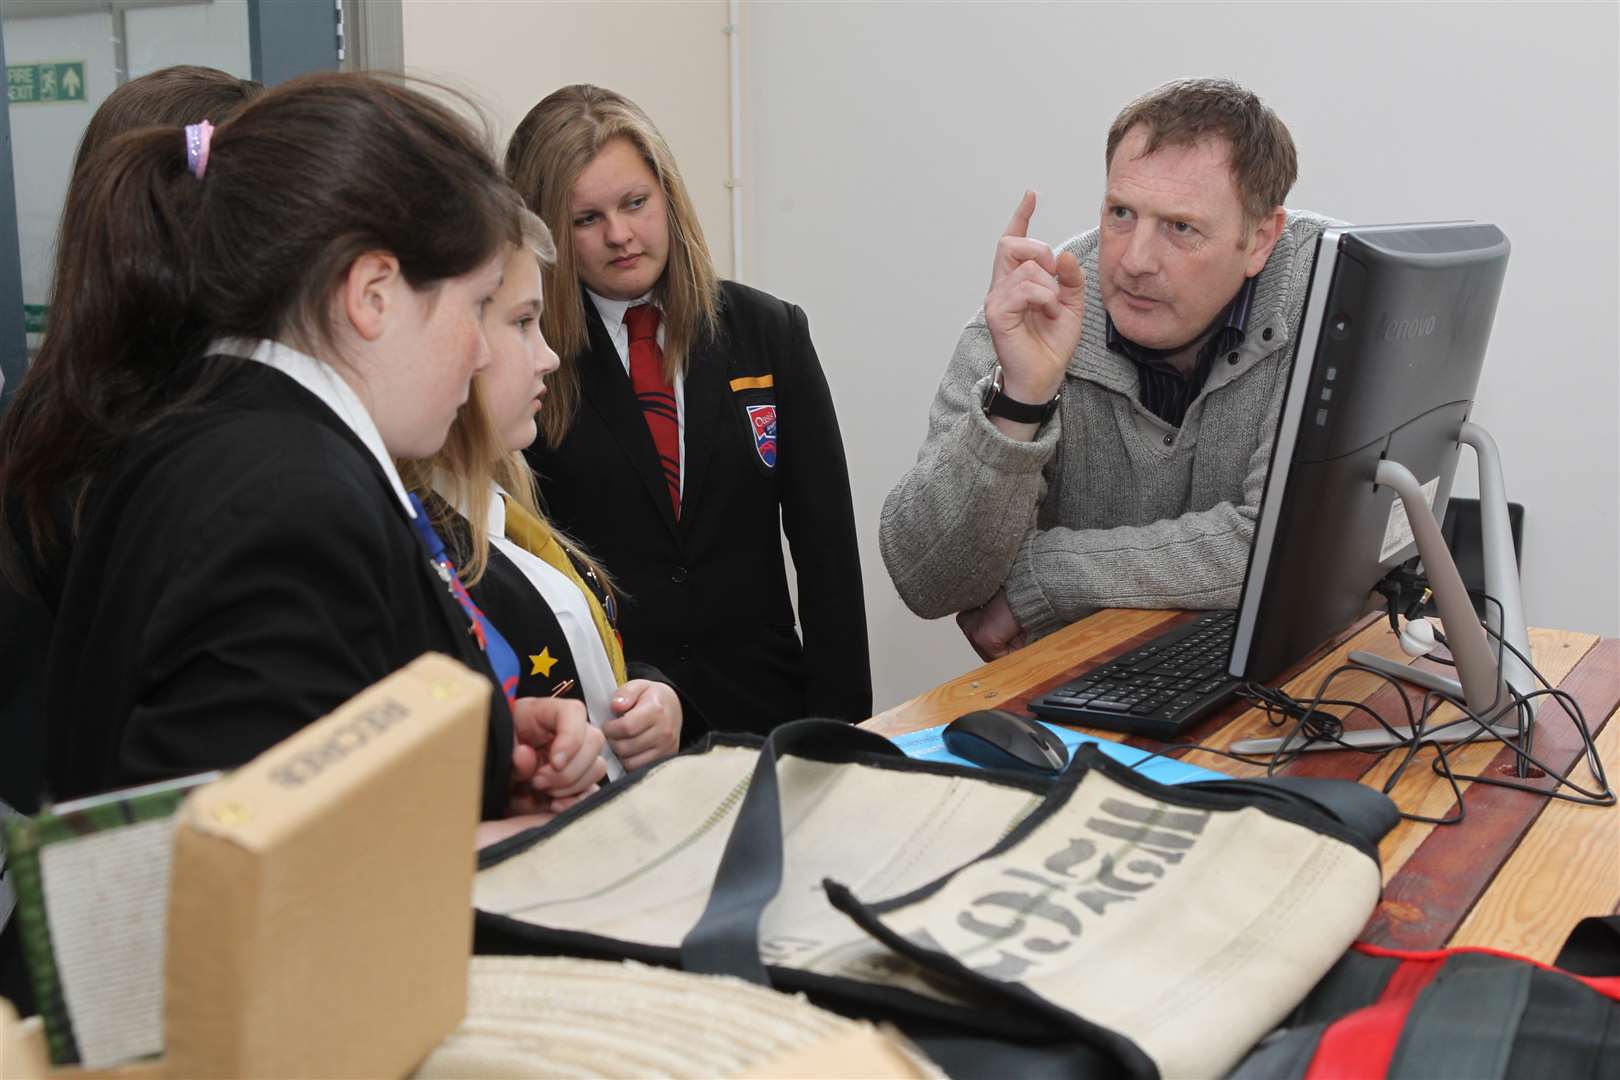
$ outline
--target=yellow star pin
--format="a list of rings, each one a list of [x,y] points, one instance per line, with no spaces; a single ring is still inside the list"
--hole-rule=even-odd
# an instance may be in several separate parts
[[[549,677],[552,667],[559,661],[549,654],[549,647],[544,647],[539,655],[532,655],[528,658],[534,663],[530,675],[539,675],[545,677]]]

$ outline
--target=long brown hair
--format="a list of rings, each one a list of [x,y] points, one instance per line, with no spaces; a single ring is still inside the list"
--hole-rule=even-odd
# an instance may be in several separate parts
[[[77,177],[87,162],[103,146],[122,133],[146,126],[178,126],[207,119],[217,126],[232,118],[243,106],[264,93],[265,87],[257,81],[241,79],[214,68],[194,65],[175,65],[132,79],[112,91],[97,108],[81,136],[71,175]]]
[[[587,315],[580,289],[568,204],[574,182],[609,141],[626,138],[658,178],[666,197],[670,243],[668,262],[654,292],[663,312],[665,373],[671,378],[684,369],[697,345],[715,332],[718,323],[719,281],[695,210],[668,143],[638,105],[612,90],[578,83],[549,94],[528,112],[512,135],[506,151],[506,172],[517,191],[551,228],[557,249],[556,271],[547,278],[542,326],[549,343],[557,350],[564,364],[552,379],[548,407],[541,417],[542,437],[554,447],[566,433],[579,399],[578,363],[588,347]]]
[[[409,283],[420,291],[479,267],[517,236],[518,202],[480,138],[457,112],[403,85],[362,74],[319,74],[296,79],[267,92],[216,129],[204,177],[188,172],[185,131],[175,126],[125,132],[94,152],[67,196],[58,255],[61,281],[74,283],[52,297],[53,325],[0,424],[0,504],[30,535],[34,552],[42,557],[61,539],[52,521],[52,501],[66,494],[77,515],[90,482],[129,438],[181,410],[194,408],[217,378],[217,366],[202,364],[208,343],[220,337],[274,338],[309,350],[331,344],[331,296],[354,259],[369,251],[391,251]],[[7,527],[0,552],[23,546]]]

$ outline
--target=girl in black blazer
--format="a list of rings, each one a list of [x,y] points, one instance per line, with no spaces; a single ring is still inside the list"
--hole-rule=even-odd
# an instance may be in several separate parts
[[[491,364],[481,372],[441,451],[430,460],[400,464],[406,483],[422,494],[437,529],[449,539],[468,591],[518,652],[520,696],[572,697],[585,703],[591,723],[607,736],[603,756],[610,779],[675,752],[683,740],[683,708],[676,692],[656,669],[625,661],[614,621],[617,606],[604,572],[574,543],[552,530],[537,507],[532,475],[521,452],[534,441],[547,378],[559,364],[538,326],[543,300],[540,265],[555,259],[555,249],[546,226],[532,217],[532,234],[507,258],[502,283],[485,311],[484,329],[491,353]]]
[[[2,553],[13,576],[52,584],[56,617],[44,680],[52,794],[65,797],[243,762],[431,648],[492,672],[497,640],[431,557],[431,543],[390,460],[436,452],[489,351],[479,325],[524,212],[463,120],[417,93],[359,75],[319,75],[282,84],[221,125],[135,130],[101,149],[69,192],[58,255],[72,288],[52,296],[53,329],[0,426],[0,495],[9,509]],[[492,694],[482,814],[491,820],[577,796],[601,776],[600,738],[575,702],[524,700]]]
[[[41,680],[56,601],[56,583],[46,582],[20,590],[0,573],[0,728],[7,752],[0,754],[0,800],[29,815],[38,809],[44,786],[45,728],[41,720]],[[178,127],[206,118],[219,125],[264,91],[262,84],[207,67],[180,65],[154,71],[118,86],[97,106],[80,140],[69,181],[73,185],[89,160],[114,137],[138,128],[159,125]],[[60,260],[57,264],[51,291],[59,296],[77,287],[77,282],[62,278]]]
[[[557,272],[548,280],[543,327],[563,358],[542,423],[544,437],[528,454],[551,518],[599,557],[624,591],[622,625],[627,655],[666,670],[718,729],[761,732],[806,714],[860,721],[871,712],[870,661],[848,473],[832,401],[801,310],[762,292],[718,279],[671,151],[644,112],[619,94],[589,86],[570,86],[543,99],[521,122],[507,150],[507,171],[517,189],[551,226],[558,248]],[[801,642],[788,589],[781,539],[785,529],[797,573]]]

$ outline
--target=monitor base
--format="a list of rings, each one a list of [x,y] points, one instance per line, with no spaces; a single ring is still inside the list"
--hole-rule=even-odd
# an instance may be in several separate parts
[[[1240,740],[1227,747],[1231,752],[1257,756],[1270,754],[1336,750],[1352,748],[1365,750],[1391,748],[1410,743],[1414,737],[1412,727],[1392,724],[1390,731],[1381,727],[1342,732],[1337,740],[1315,739],[1301,735]],[[1353,651],[1347,658],[1355,663],[1425,689],[1461,698],[1462,690],[1457,680],[1372,653]],[[1423,738],[1427,741],[1454,743],[1480,735],[1483,725],[1449,721],[1441,730],[1424,733]],[[1497,724],[1488,726],[1490,733],[1504,740],[1518,739],[1521,735],[1517,724]]]

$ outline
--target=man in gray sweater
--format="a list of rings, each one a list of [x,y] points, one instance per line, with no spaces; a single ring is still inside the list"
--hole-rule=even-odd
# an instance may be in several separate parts
[[[1053,249],[1027,235],[1036,197],[1027,191],[997,249],[986,303],[962,333],[931,409],[928,435],[916,463],[885,499],[880,530],[881,552],[902,599],[921,617],[953,614],[981,656],[992,659],[1102,607],[1206,608],[1235,607],[1245,571],[1317,236],[1327,219],[1282,208],[1298,172],[1293,141],[1281,120],[1252,93],[1224,80],[1185,80],[1160,87],[1126,106],[1108,131],[1107,184],[1099,226]]]

